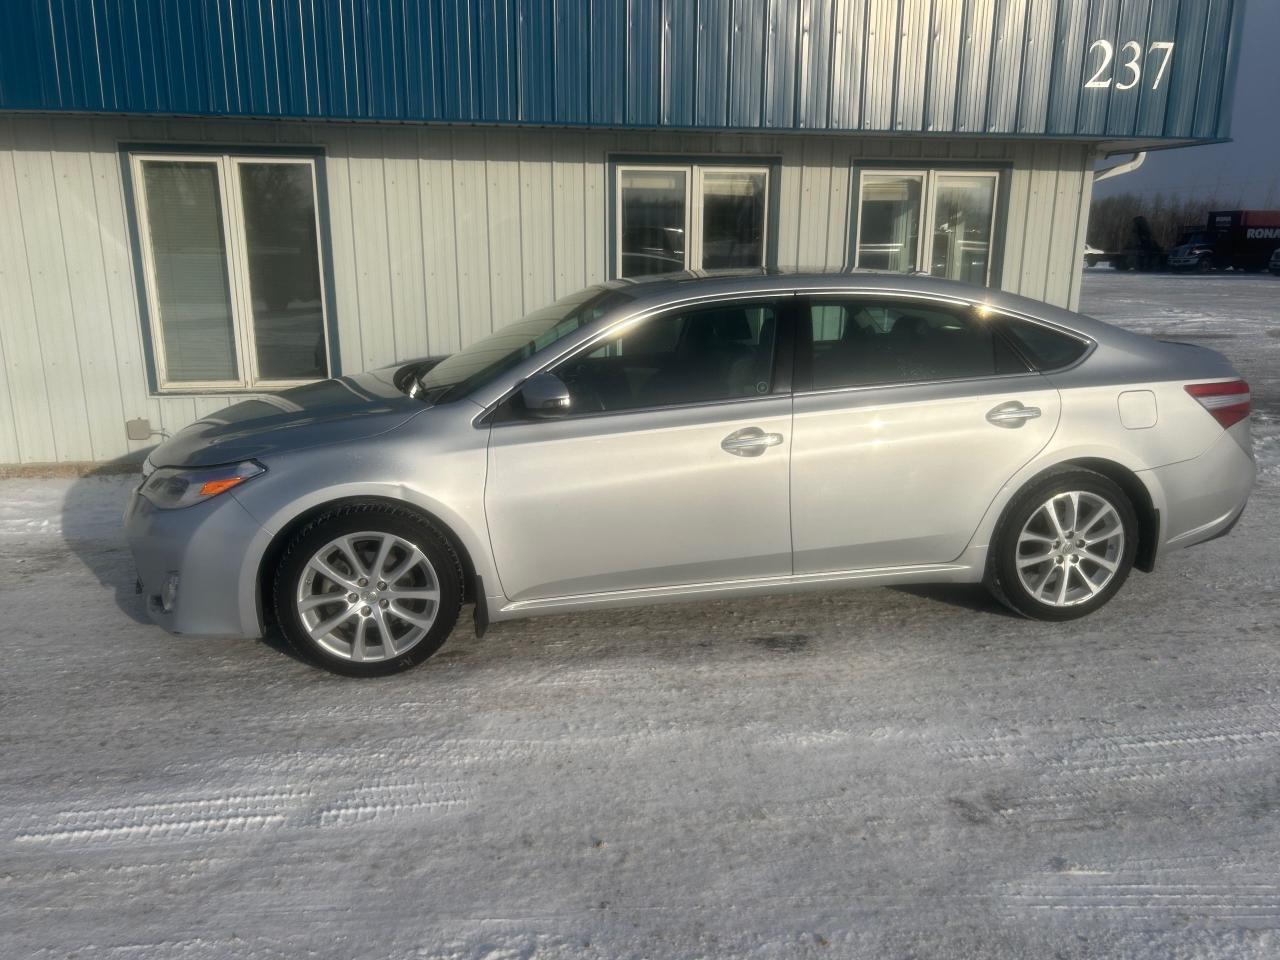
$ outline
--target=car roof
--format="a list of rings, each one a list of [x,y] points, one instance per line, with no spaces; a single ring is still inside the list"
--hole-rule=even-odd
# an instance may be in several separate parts
[[[696,299],[769,293],[816,292],[878,293],[916,295],[988,306],[994,309],[1036,318],[1069,329],[1094,340],[1114,335],[1118,329],[1083,315],[998,289],[917,273],[905,273],[857,268],[811,268],[768,267],[733,270],[695,271],[613,281],[606,285],[632,298],[627,311],[652,309]]]

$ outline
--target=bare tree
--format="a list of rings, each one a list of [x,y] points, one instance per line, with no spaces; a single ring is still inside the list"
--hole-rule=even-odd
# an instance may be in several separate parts
[[[1127,246],[1135,216],[1145,217],[1158,244],[1166,250],[1174,246],[1184,230],[1205,227],[1208,212],[1214,210],[1233,209],[1239,206],[1212,193],[1199,197],[1168,196],[1158,193],[1146,198],[1133,192],[1095,199],[1092,204],[1087,234],[1090,244],[1106,251],[1122,250]]]

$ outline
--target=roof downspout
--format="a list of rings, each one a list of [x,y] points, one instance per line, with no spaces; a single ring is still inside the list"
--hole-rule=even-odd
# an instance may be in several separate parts
[[[1147,151],[1135,152],[1133,157],[1129,160],[1095,173],[1094,178],[1095,184],[1111,178],[1133,172],[1143,165],[1147,156]]]

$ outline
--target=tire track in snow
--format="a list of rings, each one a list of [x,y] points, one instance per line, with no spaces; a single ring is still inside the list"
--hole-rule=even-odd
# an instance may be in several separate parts
[[[1006,907],[1016,911],[1075,913],[1096,911],[1144,915],[1153,918],[1173,913],[1201,921],[1239,922],[1248,921],[1269,927],[1280,925],[1280,887],[1271,876],[1245,876],[1224,881],[1220,872],[1197,878],[1182,874],[1167,880],[1158,876],[1140,880],[1131,873],[1075,869],[1048,876],[1027,883],[1006,885],[1001,898]]]
[[[161,841],[195,841],[263,831],[293,831],[385,822],[394,818],[461,809],[469,804],[472,795],[461,782],[404,780],[358,784],[340,792],[337,799],[319,798],[312,789],[287,789],[240,792],[230,791],[225,795],[65,809],[45,818],[33,813],[20,818],[10,836],[16,845],[48,846]]]
[[[59,811],[51,820],[19,829],[14,838],[17,843],[56,843],[122,840],[189,839],[233,832],[267,829],[284,825],[290,809],[307,797],[302,791],[269,791],[265,792]]]
[[[360,787],[345,797],[321,808],[312,820],[322,827],[347,826],[425,810],[444,812],[466,806],[471,798],[471,792],[460,781],[425,783],[413,782],[378,783]]]

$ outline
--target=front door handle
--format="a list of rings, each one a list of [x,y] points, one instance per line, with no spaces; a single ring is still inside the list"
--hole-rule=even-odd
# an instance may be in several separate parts
[[[779,445],[783,440],[782,435],[777,433],[767,433],[757,427],[749,427],[735,431],[722,440],[721,447],[724,451],[737,456],[746,457],[757,457],[762,455],[768,447]]]
[[[993,425],[1008,428],[1019,428],[1027,421],[1041,416],[1041,408],[1024,406],[1020,401],[1009,401],[998,405],[987,413],[986,418]]]

